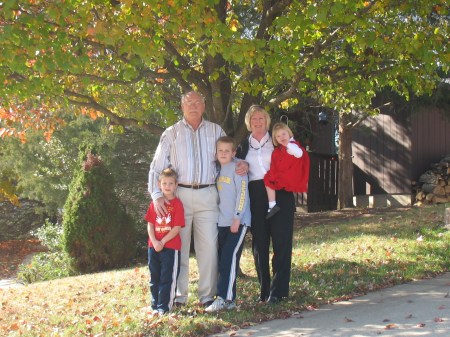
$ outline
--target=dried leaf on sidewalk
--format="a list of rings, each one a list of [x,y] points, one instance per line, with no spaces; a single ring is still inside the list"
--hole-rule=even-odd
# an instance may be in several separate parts
[[[390,323],[392,324],[387,324],[385,327],[385,329],[395,329],[397,327],[396,324]]]

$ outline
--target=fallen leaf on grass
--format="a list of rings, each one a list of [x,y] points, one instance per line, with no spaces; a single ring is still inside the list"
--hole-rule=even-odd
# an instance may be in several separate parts
[[[14,323],[9,326],[9,330],[10,330],[14,331],[19,330],[19,325],[16,323]]]

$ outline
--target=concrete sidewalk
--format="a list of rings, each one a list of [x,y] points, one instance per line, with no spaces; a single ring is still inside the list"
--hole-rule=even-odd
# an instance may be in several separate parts
[[[450,337],[450,273],[446,273],[438,277],[417,281],[370,293],[364,296],[330,305],[324,305],[314,311],[302,312],[295,316],[287,319],[270,321],[237,331],[211,335],[211,337],[288,337],[300,336],[304,337],[319,336],[329,337],[368,336],[381,336],[385,337],[400,336],[433,336]]]
[[[1,279],[0,282],[0,289],[5,289],[14,287],[18,287],[23,286],[23,284],[18,282],[17,280],[13,279]]]

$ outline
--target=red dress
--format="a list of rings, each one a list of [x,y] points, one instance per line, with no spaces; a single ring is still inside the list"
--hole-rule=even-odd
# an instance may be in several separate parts
[[[276,147],[272,153],[271,160],[271,165],[269,170],[264,177],[264,181],[265,185],[275,190],[279,190],[283,189],[290,192],[307,192],[309,173],[309,164],[310,162],[308,153],[300,144],[300,143],[294,140],[290,142],[297,144],[304,154],[299,158],[292,155],[287,152],[287,147],[280,144]]]

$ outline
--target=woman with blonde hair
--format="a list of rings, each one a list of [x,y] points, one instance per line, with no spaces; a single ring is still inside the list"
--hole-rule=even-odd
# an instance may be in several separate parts
[[[270,219],[266,219],[268,206],[268,198],[264,181],[264,177],[271,167],[272,154],[274,147],[269,130],[271,120],[269,115],[263,106],[253,105],[248,110],[245,117],[245,123],[250,133],[238,146],[236,157],[243,159],[249,163],[249,187],[251,219],[252,247],[255,265],[260,285],[259,301],[274,304],[288,297],[291,268],[292,242],[295,205],[294,193],[282,189],[276,191],[276,202],[281,210]],[[273,277],[271,273],[269,253],[271,241],[273,248],[272,269]]]

